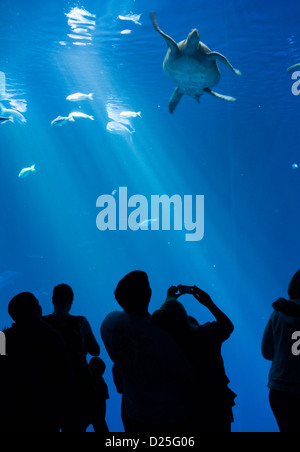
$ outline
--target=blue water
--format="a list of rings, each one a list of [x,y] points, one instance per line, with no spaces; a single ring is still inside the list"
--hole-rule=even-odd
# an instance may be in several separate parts
[[[131,270],[140,269],[148,273],[153,292],[150,312],[162,305],[168,286],[175,284],[196,284],[208,292],[235,324],[235,332],[222,349],[231,389],[237,393],[233,431],[278,431],[268,403],[267,376],[270,365],[261,358],[260,345],[264,328],[271,312],[271,303],[280,296],[286,296],[289,279],[299,267],[299,202],[300,188],[299,120],[300,98],[292,94],[292,79],[285,69],[300,61],[299,1],[290,0],[288,7],[282,1],[224,0],[199,1],[117,0],[76,2],[59,0],[48,2],[12,0],[1,0],[0,70],[6,77],[6,99],[1,102],[4,107],[18,109],[27,122],[0,124],[1,211],[0,296],[0,329],[11,324],[7,311],[8,302],[17,292],[32,291],[39,299],[45,314],[50,313],[52,288],[62,282],[72,285],[75,295],[73,313],[87,316],[102,349],[101,355],[107,364],[106,378],[111,397],[108,403],[107,421],[111,431],[121,431],[120,402],[111,378],[111,364],[100,338],[100,324],[107,313],[117,308],[113,293],[118,280]],[[96,226],[96,199],[103,194],[114,194],[117,203],[119,187],[127,187],[129,196],[140,194],[150,199],[151,195],[205,195],[205,234],[202,241],[185,242],[185,231],[99,231]],[[155,9],[160,27],[178,42],[186,38],[192,27],[199,30],[201,40],[212,49],[225,55],[243,74],[239,78],[220,62],[221,80],[215,91],[238,98],[234,104],[204,94],[199,105],[192,98],[184,96],[174,115],[168,113],[168,101],[176,85],[163,74],[162,64],[167,48],[163,39],[154,31],[149,14]],[[92,29],[86,28],[82,41],[75,39],[67,15],[75,6],[91,13]],[[124,121],[131,130],[124,135],[111,134],[106,128],[107,123],[117,118],[120,111],[142,112],[141,116]],[[188,311],[201,322],[211,320],[210,315],[189,296],[182,299]],[[82,111],[95,119],[81,118],[60,127],[52,127],[50,122],[73,111]],[[66,100],[67,96],[77,92],[94,93],[94,100],[75,103]],[[35,164],[36,170],[24,178],[17,177],[21,170]],[[140,24],[117,17],[141,13]]]

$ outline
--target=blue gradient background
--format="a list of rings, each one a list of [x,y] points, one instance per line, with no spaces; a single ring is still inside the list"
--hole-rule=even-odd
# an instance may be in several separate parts
[[[108,0],[104,2],[87,0],[80,3],[58,0],[52,2],[1,0],[0,70],[6,74],[7,92],[14,98],[27,100],[26,124],[0,124],[1,212],[0,235],[0,329],[12,324],[7,312],[8,301],[18,292],[31,290],[39,299],[45,314],[51,313],[51,297],[53,286],[62,282],[70,284],[76,294],[72,313],[87,316],[101,347],[101,355],[107,364],[106,378],[111,397],[108,403],[107,421],[111,431],[122,431],[119,396],[115,392],[111,376],[111,364],[100,338],[100,324],[107,313],[117,308],[113,293],[118,280],[130,270],[141,269],[148,273],[153,292],[151,312],[160,306],[170,284],[196,284],[210,293],[215,302],[227,313],[235,325],[235,332],[222,349],[231,388],[238,394],[233,431],[278,431],[268,403],[267,376],[270,365],[261,358],[260,345],[264,328],[271,312],[271,304],[278,296],[286,296],[289,279],[299,266],[299,170],[292,168],[294,163],[300,164],[299,145],[299,120],[300,98],[291,95],[292,79],[285,69],[300,61],[299,1],[292,0],[287,4],[281,1],[213,0],[209,2],[156,0]],[[141,194],[149,198],[153,194],[205,195],[205,238],[200,242],[185,242],[184,231],[99,231],[96,227],[96,199],[102,194],[110,194],[121,186],[128,187],[128,195]],[[149,12],[156,10],[160,27],[177,41],[184,39],[192,28],[198,28],[201,40],[213,50],[223,53],[242,74],[239,78],[220,63],[221,80],[215,91],[236,97],[238,102],[232,104],[204,95],[199,104],[185,95],[173,117],[168,113],[168,101],[175,87],[163,74],[162,63],[167,49],[165,43],[152,27]],[[82,7],[96,15],[96,29],[92,33],[92,46],[75,46],[67,35],[71,32],[65,15],[75,6]],[[127,137],[110,134],[106,129],[108,104],[119,110],[142,111],[142,117],[130,120],[136,132]],[[59,115],[65,116],[77,109],[94,116],[95,121],[82,119],[61,127],[51,127],[50,122]],[[181,298],[188,311],[201,322],[211,320],[210,315],[190,297]],[[75,105],[65,100],[68,95],[79,91],[94,94],[94,101]],[[142,26],[119,20],[117,15],[140,14]],[[20,169],[36,164],[37,171],[24,179],[18,179]],[[132,29],[131,35],[119,34],[124,29]]]

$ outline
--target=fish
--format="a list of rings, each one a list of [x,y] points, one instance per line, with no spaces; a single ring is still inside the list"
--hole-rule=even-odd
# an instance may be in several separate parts
[[[61,116],[59,116],[52,121],[51,124],[53,126],[60,126],[64,125],[69,122],[75,122],[74,118],[69,115],[70,116],[65,117]]]
[[[94,120],[94,117],[90,115],[86,114],[82,112],[71,112],[69,116],[74,119],[75,118],[86,118],[92,120]]]
[[[12,118],[14,123],[24,124],[26,123],[26,119],[25,118],[19,111],[12,109],[8,109],[2,106],[4,105],[0,104],[0,113],[1,117],[6,118]]]
[[[287,69],[287,73],[289,73],[295,71],[295,69],[299,69],[300,67],[300,63],[296,63],[298,64],[295,64]]]
[[[141,112],[125,111],[124,111],[120,113],[120,116],[123,118],[136,118],[137,116],[141,117]]]
[[[36,171],[35,164],[31,166],[32,167],[23,168],[20,172],[18,176],[20,178],[24,178],[26,177],[31,173]]]
[[[0,123],[2,124],[8,122],[8,121],[13,122],[14,122],[13,118],[11,117],[0,117]]]
[[[146,220],[145,220],[139,224],[139,227],[142,229],[148,230],[148,226],[152,227],[151,226],[152,224],[157,222],[159,220],[155,219],[148,219]]]
[[[94,120],[93,116],[91,116],[81,112],[71,112],[67,117],[59,116],[52,121],[51,124],[53,126],[60,126],[64,125],[69,122],[75,122],[75,119],[73,118],[78,118],[82,117],[83,118],[87,118],[91,120]]]
[[[66,100],[74,102],[88,100],[93,100],[93,93],[88,94],[84,94],[79,92],[77,93],[72,94],[68,96],[67,96]]]
[[[114,121],[110,121],[107,125],[106,127],[107,131],[113,134],[121,134],[119,135],[131,134],[135,132],[135,129],[130,126],[125,125],[121,123]]]
[[[142,25],[140,21],[142,14],[129,14],[125,16],[121,15],[118,16],[118,19],[125,21],[131,21],[138,25]]]
[[[120,32],[122,35],[128,35],[132,33],[132,30],[128,29],[125,29]]]

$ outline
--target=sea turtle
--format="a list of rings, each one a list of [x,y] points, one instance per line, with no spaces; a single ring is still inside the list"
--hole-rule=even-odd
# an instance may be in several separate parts
[[[157,22],[154,11],[151,15],[153,24],[158,33],[162,35],[166,42],[169,48],[163,64],[164,73],[178,85],[169,102],[169,110],[172,115],[184,94],[191,96],[199,102],[202,94],[207,93],[224,100],[234,102],[235,98],[219,94],[210,89],[214,86],[220,81],[220,72],[217,64],[217,60],[223,63],[233,71],[236,75],[241,75],[241,72],[233,67],[225,57],[219,53],[213,52],[204,44],[199,39],[199,33],[197,29],[193,29],[189,34],[187,39],[177,44],[172,38],[164,33],[160,28]]]

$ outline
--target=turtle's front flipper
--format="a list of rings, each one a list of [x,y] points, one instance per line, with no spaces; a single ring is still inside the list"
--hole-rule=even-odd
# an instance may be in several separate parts
[[[215,97],[231,102],[235,102],[236,100],[236,98],[230,96],[222,95],[213,91],[209,88],[205,88],[204,91],[209,94],[210,94]]]
[[[170,97],[169,106],[169,110],[171,114],[173,114],[175,110],[183,95],[183,94],[179,89],[178,87],[177,87],[174,92],[171,98]]]
[[[217,60],[221,62],[227,66],[229,68],[237,75],[241,76],[242,75],[240,71],[239,70],[234,68],[227,59],[226,57],[221,54],[217,52],[211,52],[208,56],[208,60]]]
[[[163,36],[167,44],[171,50],[171,54],[175,54],[180,51],[179,50],[179,49],[176,42],[169,36],[164,33],[160,28],[157,22],[156,17],[156,15],[153,11],[151,14],[151,18],[154,26],[157,32]]]

